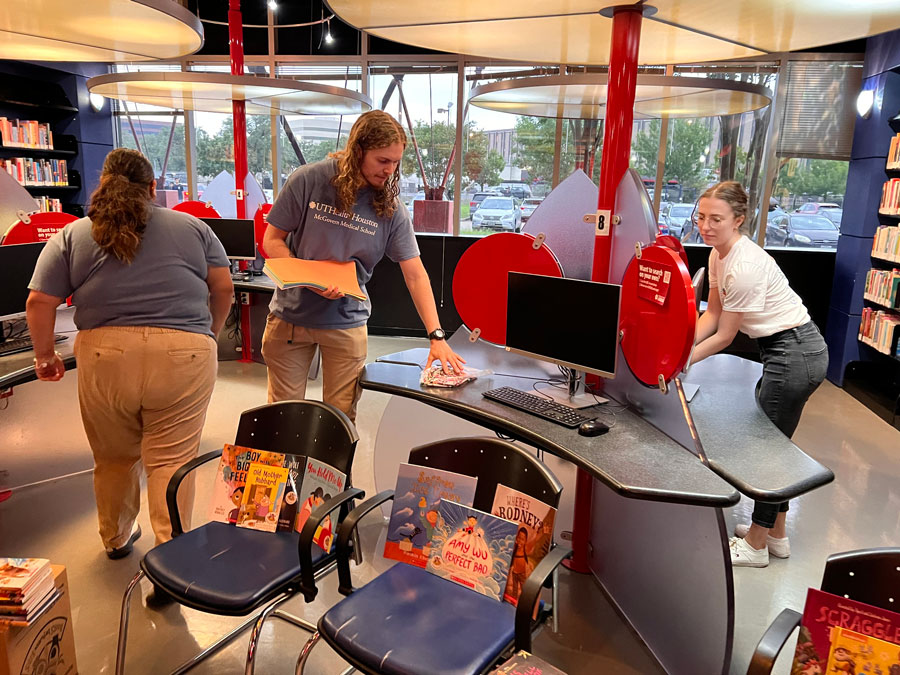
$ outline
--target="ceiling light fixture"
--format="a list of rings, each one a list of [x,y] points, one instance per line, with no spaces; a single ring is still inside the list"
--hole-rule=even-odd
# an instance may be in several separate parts
[[[268,0],[268,7],[272,12],[276,11],[278,7],[276,0]]]
[[[870,115],[874,105],[874,91],[870,89],[865,89],[860,92],[856,100],[856,108],[858,113],[863,119],[867,119]]]
[[[333,41],[333,37],[330,31],[330,19],[326,21],[326,29],[325,42],[330,45]]]

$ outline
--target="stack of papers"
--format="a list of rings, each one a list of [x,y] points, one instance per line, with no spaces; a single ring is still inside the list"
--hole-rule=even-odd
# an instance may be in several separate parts
[[[0,623],[20,626],[30,624],[53,604],[59,594],[55,587],[49,560],[33,558],[0,558]]]
[[[282,290],[291,288],[304,286],[324,290],[336,286],[343,294],[363,301],[367,299],[360,288],[357,277],[355,263],[351,261],[344,262],[300,259],[296,258],[268,258],[262,271]]]

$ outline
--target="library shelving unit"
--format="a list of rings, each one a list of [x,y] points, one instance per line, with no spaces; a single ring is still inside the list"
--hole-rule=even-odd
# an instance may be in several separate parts
[[[35,121],[42,125],[48,125],[53,135],[53,148],[0,145],[0,160],[14,160],[20,158],[27,162],[44,162],[45,166],[53,165],[56,160],[66,160],[66,185],[23,184],[24,188],[35,197],[43,196],[60,200],[63,211],[78,216],[84,216],[84,207],[79,198],[81,187],[81,177],[73,161],[78,157],[79,143],[75,135],[64,133],[60,131],[70,126],[79,113],[79,109],[73,105],[60,84],[52,81],[40,81],[33,78],[0,72],[0,116],[10,120]],[[3,138],[7,144],[13,139]]]

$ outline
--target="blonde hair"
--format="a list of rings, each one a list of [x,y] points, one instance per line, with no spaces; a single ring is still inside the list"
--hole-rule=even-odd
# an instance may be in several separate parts
[[[391,115],[379,110],[372,110],[361,115],[351,129],[346,147],[342,150],[328,155],[337,159],[338,171],[332,181],[337,192],[338,206],[343,212],[349,212],[355,204],[359,190],[368,184],[361,171],[361,164],[366,151],[384,148],[399,142],[405,148],[408,139],[401,125]],[[399,195],[400,165],[380,190],[376,190],[374,198],[375,211],[380,218],[391,218],[396,208],[396,202]]]
[[[739,182],[735,181],[725,181],[717,184],[709,188],[701,194],[700,199],[707,198],[713,198],[720,199],[728,203],[734,213],[735,217],[744,217],[744,221],[741,225],[742,228],[747,221],[749,198],[747,193]]]
[[[127,264],[133,262],[141,243],[143,233],[150,216],[151,198],[149,189],[154,179],[152,166],[147,158],[136,150],[119,148],[108,154],[104,162],[99,185],[91,195],[88,215],[92,222],[91,231],[92,237],[101,249]]]

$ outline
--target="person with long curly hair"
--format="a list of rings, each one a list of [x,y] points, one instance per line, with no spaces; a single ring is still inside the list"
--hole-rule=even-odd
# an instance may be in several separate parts
[[[167,482],[180,466],[197,456],[201,434],[217,371],[216,336],[222,328],[234,297],[225,249],[209,227],[195,217],[154,206],[156,184],[151,163],[138,151],[123,148],[112,151],[105,159],[98,188],[92,193],[87,217],[72,222],[48,240],[37,262],[25,310],[34,346],[36,375],[41,381],[61,380],[66,369],[54,348],[55,309],[71,294],[75,308],[78,397],[85,431],[94,457],[94,486],[101,538],[110,559],[128,556],[141,533],[136,521],[140,506],[141,463],[146,472],[150,520],[157,545],[172,538],[166,499]],[[186,529],[190,526],[194,489],[193,480],[186,479],[178,493],[179,510]]]
[[[376,265],[385,256],[400,265],[406,286],[431,341],[427,365],[439,360],[446,372],[463,372],[464,360],[450,349],[441,329],[430,281],[421,261],[409,213],[399,200],[400,165],[407,140],[404,130],[394,118],[382,111],[374,110],[361,115],[352,128],[345,148],[321,161],[301,167],[290,176],[268,216],[263,245],[268,257],[293,257],[312,260],[355,261],[359,285],[364,291]],[[268,368],[268,402],[303,399],[310,366],[318,346],[322,359],[324,400],[355,419],[360,390],[356,382],[367,355],[367,323],[371,310],[371,303],[342,295],[336,287],[320,290],[303,287],[275,291],[262,342],[262,352]]]

